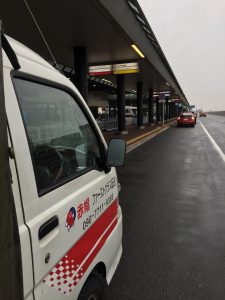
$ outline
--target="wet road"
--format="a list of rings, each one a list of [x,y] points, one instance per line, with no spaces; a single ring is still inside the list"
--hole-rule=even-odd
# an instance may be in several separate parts
[[[225,114],[224,116],[208,115],[206,118],[202,117],[201,116],[200,120],[209,132],[213,138],[223,151],[225,154]]]
[[[225,164],[199,123],[193,128],[179,128],[173,127],[162,133],[127,155],[126,166],[118,171],[122,189],[120,199],[123,210],[124,221],[123,254],[120,264],[112,281],[107,299],[140,299],[175,300],[179,299],[192,300],[225,300]],[[225,152],[225,117],[209,116],[201,120],[204,125]]]

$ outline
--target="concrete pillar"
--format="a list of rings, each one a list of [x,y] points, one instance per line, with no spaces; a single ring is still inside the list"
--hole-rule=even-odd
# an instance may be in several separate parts
[[[160,122],[160,108],[159,97],[156,97],[156,122]]]
[[[108,103],[108,117],[111,118],[112,116],[112,101],[109,100]]]
[[[137,82],[137,126],[141,129],[145,128],[144,127],[143,122],[143,83],[141,82]]]
[[[174,105],[174,117],[177,117],[177,106],[175,102]]]
[[[172,102],[172,118],[176,117],[175,116],[175,102]]]
[[[179,115],[179,105],[178,101],[175,105],[175,116],[178,117]]]
[[[182,111],[182,107],[180,102],[179,104],[178,108],[179,106],[178,111],[179,116],[180,115]]]
[[[87,104],[88,102],[88,81],[87,83],[88,67],[86,53],[86,48],[84,47],[75,47],[74,50],[74,62],[75,78],[75,82],[74,82],[76,86],[86,102]]]
[[[163,103],[161,103],[159,104],[160,110],[160,120],[162,123],[163,117]]]
[[[165,100],[166,100],[165,107],[165,119],[168,120],[169,118],[169,97],[167,96]]]
[[[171,104],[172,103],[168,102],[168,119],[172,118],[171,117]]]
[[[150,88],[149,90],[148,109],[149,121],[149,125],[152,125],[154,121],[153,120],[153,104],[154,106],[153,99],[153,89]]]
[[[118,119],[118,130],[120,134],[127,134],[125,120],[125,76],[124,74],[121,74],[117,75],[117,101]]]
[[[171,109],[170,118],[173,118],[173,102],[172,103],[171,101],[170,106]]]
[[[174,118],[175,111],[174,107],[174,103],[173,101],[171,105],[172,107],[172,118]]]

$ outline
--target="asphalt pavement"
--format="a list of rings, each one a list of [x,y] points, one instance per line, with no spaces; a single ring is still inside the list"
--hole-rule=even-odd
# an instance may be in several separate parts
[[[207,117],[203,117],[199,118],[202,123],[206,128],[212,136],[213,138],[223,151],[225,154],[225,115],[223,116],[211,115],[207,115]]]
[[[124,224],[123,235],[123,256],[110,286],[107,299],[124,299],[175,300],[179,299],[190,300],[225,300],[225,164],[198,121],[196,128],[178,128],[174,126],[153,138],[127,155],[125,167],[118,169],[119,180],[122,186],[120,200],[123,211]],[[209,116],[200,119],[201,121],[219,145],[225,152],[225,117]]]

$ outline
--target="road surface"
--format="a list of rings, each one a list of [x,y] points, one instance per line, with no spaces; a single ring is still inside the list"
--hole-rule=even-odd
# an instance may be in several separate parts
[[[126,166],[118,170],[119,177],[122,187],[120,198],[121,205],[123,209],[124,224],[123,243],[124,250],[120,264],[111,283],[107,299],[124,299],[175,300],[179,299],[190,300],[225,300],[225,163],[201,125],[199,119],[215,141],[225,151],[225,116],[209,116],[205,118],[199,118],[195,128],[179,128],[173,127],[162,133],[127,155]]]

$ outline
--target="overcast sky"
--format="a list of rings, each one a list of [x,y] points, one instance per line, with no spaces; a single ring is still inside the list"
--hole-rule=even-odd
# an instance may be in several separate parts
[[[212,109],[215,110],[225,110],[225,0],[171,0],[167,1],[163,0],[138,0],[147,19],[156,36],[158,41],[184,92],[190,104],[194,104],[199,108],[206,110]]]

